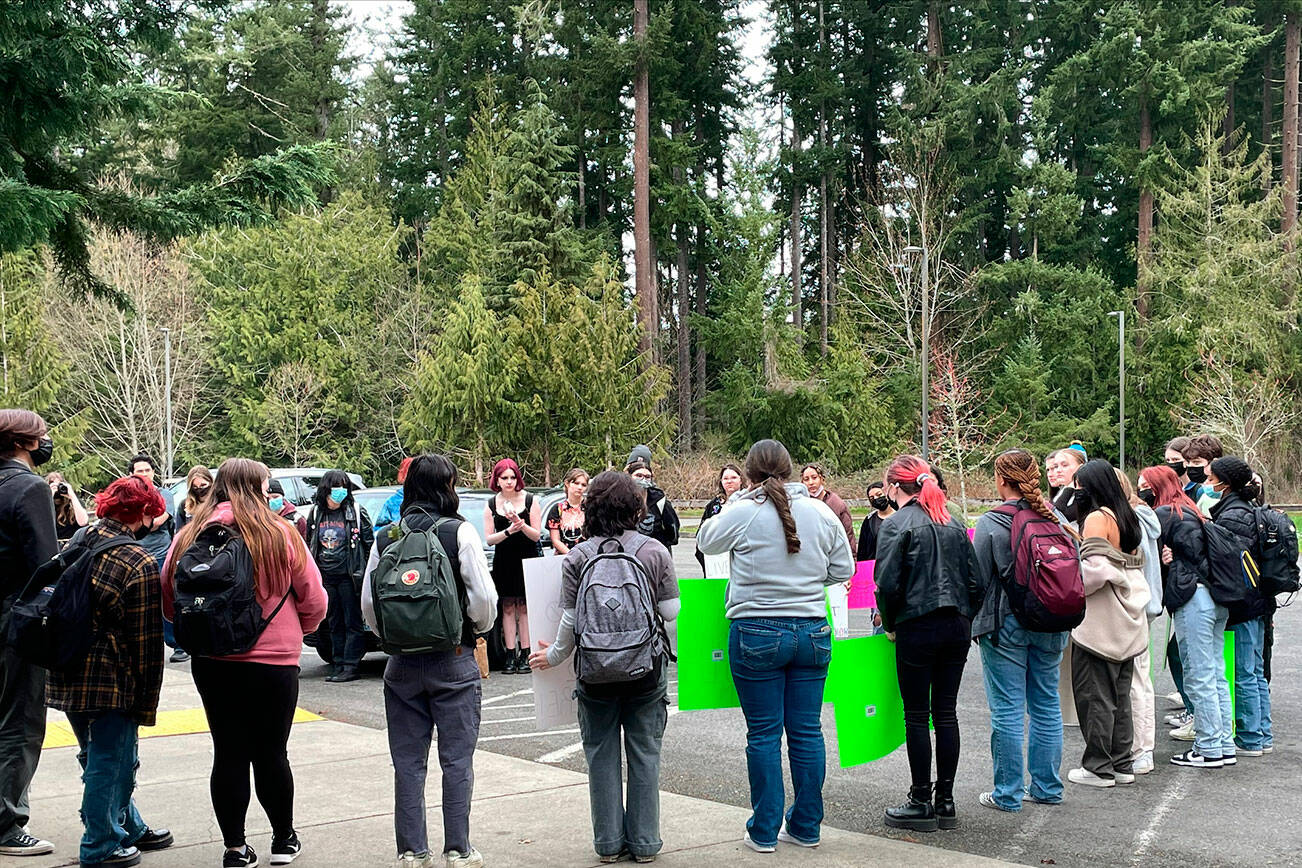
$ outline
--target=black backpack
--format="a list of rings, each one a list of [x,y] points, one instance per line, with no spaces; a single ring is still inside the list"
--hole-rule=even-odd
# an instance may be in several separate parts
[[[1244,603],[1249,588],[1255,588],[1257,584],[1257,569],[1251,553],[1245,549],[1237,536],[1226,528],[1207,519],[1202,525],[1209,568],[1207,587],[1210,595],[1215,603],[1232,608]]]
[[[1298,563],[1299,549],[1296,527],[1287,515],[1271,507],[1255,507],[1254,512],[1258,547],[1259,587],[1264,596],[1272,597],[1278,594],[1297,592],[1302,585]]]
[[[82,535],[37,569],[11,609],[8,642],[20,656],[30,663],[55,672],[75,671],[85,660],[95,637],[90,575],[96,559],[111,549],[136,543],[132,537],[119,535],[89,545]]]
[[[257,602],[254,566],[249,552],[236,527],[215,523],[204,528],[187,550],[177,558],[175,572],[174,629],[177,646],[194,655],[216,657],[242,653],[251,649],[272,619],[278,614],[292,592],[292,586],[269,617],[263,619],[261,605]]]

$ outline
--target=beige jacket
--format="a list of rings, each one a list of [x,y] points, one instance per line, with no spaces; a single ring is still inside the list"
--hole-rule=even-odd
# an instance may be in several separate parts
[[[1121,552],[1103,539],[1088,536],[1080,545],[1081,570],[1086,600],[1085,620],[1071,632],[1073,641],[1096,655],[1114,662],[1123,662],[1139,655],[1148,643],[1148,628],[1145,610],[1151,595],[1143,570],[1144,558],[1142,551],[1132,555]]]

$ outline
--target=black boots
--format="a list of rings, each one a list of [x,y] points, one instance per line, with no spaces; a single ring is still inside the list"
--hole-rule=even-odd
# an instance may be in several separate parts
[[[938,780],[935,785],[934,809],[940,830],[951,830],[957,828],[958,822],[953,794],[954,780]]]
[[[524,647],[519,653],[516,670],[520,674],[528,674],[533,671],[529,663],[530,648]]]
[[[936,831],[939,827],[937,815],[932,803],[931,784],[921,787],[911,787],[907,801],[897,807],[887,808],[884,818],[885,824],[890,827],[922,832]]]
[[[503,674],[516,674],[518,671],[518,662],[519,660],[518,653],[514,648],[507,651],[505,663],[502,670]]]

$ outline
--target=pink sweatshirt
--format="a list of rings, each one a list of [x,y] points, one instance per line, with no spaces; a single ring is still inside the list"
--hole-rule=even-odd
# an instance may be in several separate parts
[[[262,663],[272,665],[299,665],[304,634],[314,631],[327,613],[328,601],[318,569],[313,559],[303,551],[303,566],[291,579],[293,591],[278,614],[274,617],[249,651],[219,659]],[[170,621],[174,615],[174,586],[164,579],[162,585],[162,607],[164,616]],[[222,503],[208,523],[235,524],[229,503]],[[287,523],[280,523],[288,546],[304,547],[293,526]],[[260,592],[257,599],[263,610],[263,617],[268,617],[280,601],[280,597],[264,598]],[[163,573],[167,574],[168,567],[177,553],[174,545],[168,554]]]

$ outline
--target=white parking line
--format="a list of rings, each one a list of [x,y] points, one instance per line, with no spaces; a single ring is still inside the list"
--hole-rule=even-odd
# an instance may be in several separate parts
[[[501,719],[483,719],[480,725],[495,724],[500,724],[533,721],[537,718],[533,716],[528,716],[526,717],[521,717]]]
[[[480,706],[485,706],[492,705],[505,700],[532,693],[532,688],[527,688],[511,693],[483,700]]]
[[[558,735],[570,735],[579,733],[579,729],[565,729],[540,732],[531,732],[482,737],[478,739],[478,743],[506,740],[537,737],[544,737]]]
[[[537,762],[553,764],[561,762],[582,750],[583,746],[582,741],[566,746],[557,750],[546,753],[538,758]],[[680,712],[677,706],[670,706],[668,710],[668,715],[673,716]]]

